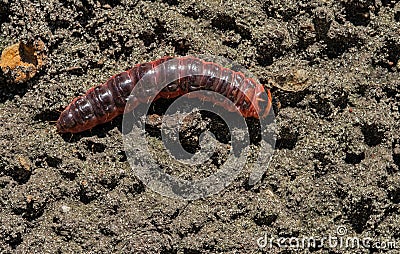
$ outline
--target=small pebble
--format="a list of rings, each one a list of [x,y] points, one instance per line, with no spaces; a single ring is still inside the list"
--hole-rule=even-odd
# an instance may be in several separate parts
[[[61,207],[62,212],[65,213],[69,212],[71,209],[69,206],[63,205]]]

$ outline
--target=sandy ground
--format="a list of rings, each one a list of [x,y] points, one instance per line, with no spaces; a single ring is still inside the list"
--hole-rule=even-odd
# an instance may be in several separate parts
[[[0,86],[0,253],[70,253],[74,252],[161,253],[379,253],[400,253],[388,242],[395,241],[400,249],[400,60],[400,4],[389,0],[294,1],[290,0],[205,1],[164,0],[160,1],[114,1],[70,0],[66,1],[0,0],[0,50],[19,41],[27,42],[40,38],[46,45],[47,62],[34,78],[23,84],[8,84],[3,76]],[[121,130],[121,117],[112,122],[74,136],[56,134],[54,122],[63,108],[76,96],[80,95],[93,85],[102,83],[109,77],[137,63],[150,61],[166,55],[182,56],[201,53],[223,56],[243,65],[264,83],[273,83],[275,87],[273,95],[280,100],[281,108],[276,118],[279,133],[275,153],[262,181],[254,186],[247,186],[248,175],[244,172],[225,190],[213,196],[190,202],[163,197],[145,186],[131,171],[124,152]],[[326,240],[329,236],[342,238],[345,242],[348,237],[371,238],[371,245],[357,248],[328,244]],[[279,245],[278,237],[294,241],[314,237],[318,246],[300,246],[298,251]],[[273,245],[265,244],[264,236],[273,241]],[[184,173],[183,168],[174,168],[172,172]],[[155,133],[152,138],[156,144],[159,139]]]

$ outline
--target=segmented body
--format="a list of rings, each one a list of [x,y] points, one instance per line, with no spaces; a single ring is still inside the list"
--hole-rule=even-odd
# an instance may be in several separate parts
[[[155,82],[162,80],[171,79],[175,81],[165,86],[155,98],[174,98],[192,91],[201,90],[208,90],[216,92],[225,96],[232,101],[243,116],[257,118],[267,116],[271,108],[271,95],[268,89],[266,92],[262,85],[256,83],[253,79],[245,77],[243,73],[234,71],[212,62],[207,62],[194,57],[185,57],[173,58],[167,56],[151,62],[139,64],[128,70],[113,76],[106,83],[90,88],[85,94],[74,99],[61,114],[56,124],[57,130],[61,133],[78,133],[92,128],[97,125],[110,121],[117,116],[123,113],[127,102],[128,98],[140,79],[146,74],[146,78],[150,78]],[[134,106],[129,109],[132,110],[140,103],[148,103],[150,97],[146,93],[141,96],[136,96]],[[223,106],[225,105],[211,96],[208,99],[203,97],[200,99],[209,101],[219,105]],[[193,75],[193,73],[202,73],[199,75]]]

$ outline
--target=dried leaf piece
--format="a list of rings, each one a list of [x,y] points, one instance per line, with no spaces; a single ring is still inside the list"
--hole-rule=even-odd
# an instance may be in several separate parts
[[[7,81],[11,83],[21,83],[25,82],[34,76],[37,72],[42,67],[44,63],[45,53],[45,46],[42,40],[37,40],[26,44],[22,42],[14,44],[10,46],[5,48],[2,53],[0,62],[0,66],[3,72],[7,78]]]

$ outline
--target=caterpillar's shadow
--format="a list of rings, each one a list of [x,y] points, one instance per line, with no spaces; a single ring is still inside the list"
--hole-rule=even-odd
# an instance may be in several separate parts
[[[122,133],[122,128],[121,124],[123,117],[122,115],[115,118],[111,121],[94,127],[95,128],[78,133],[60,133],[60,134],[64,141],[70,143],[74,143],[80,141],[82,138],[91,137],[95,136],[99,138],[103,138],[107,136],[109,132],[116,128],[117,128],[120,133]]]

